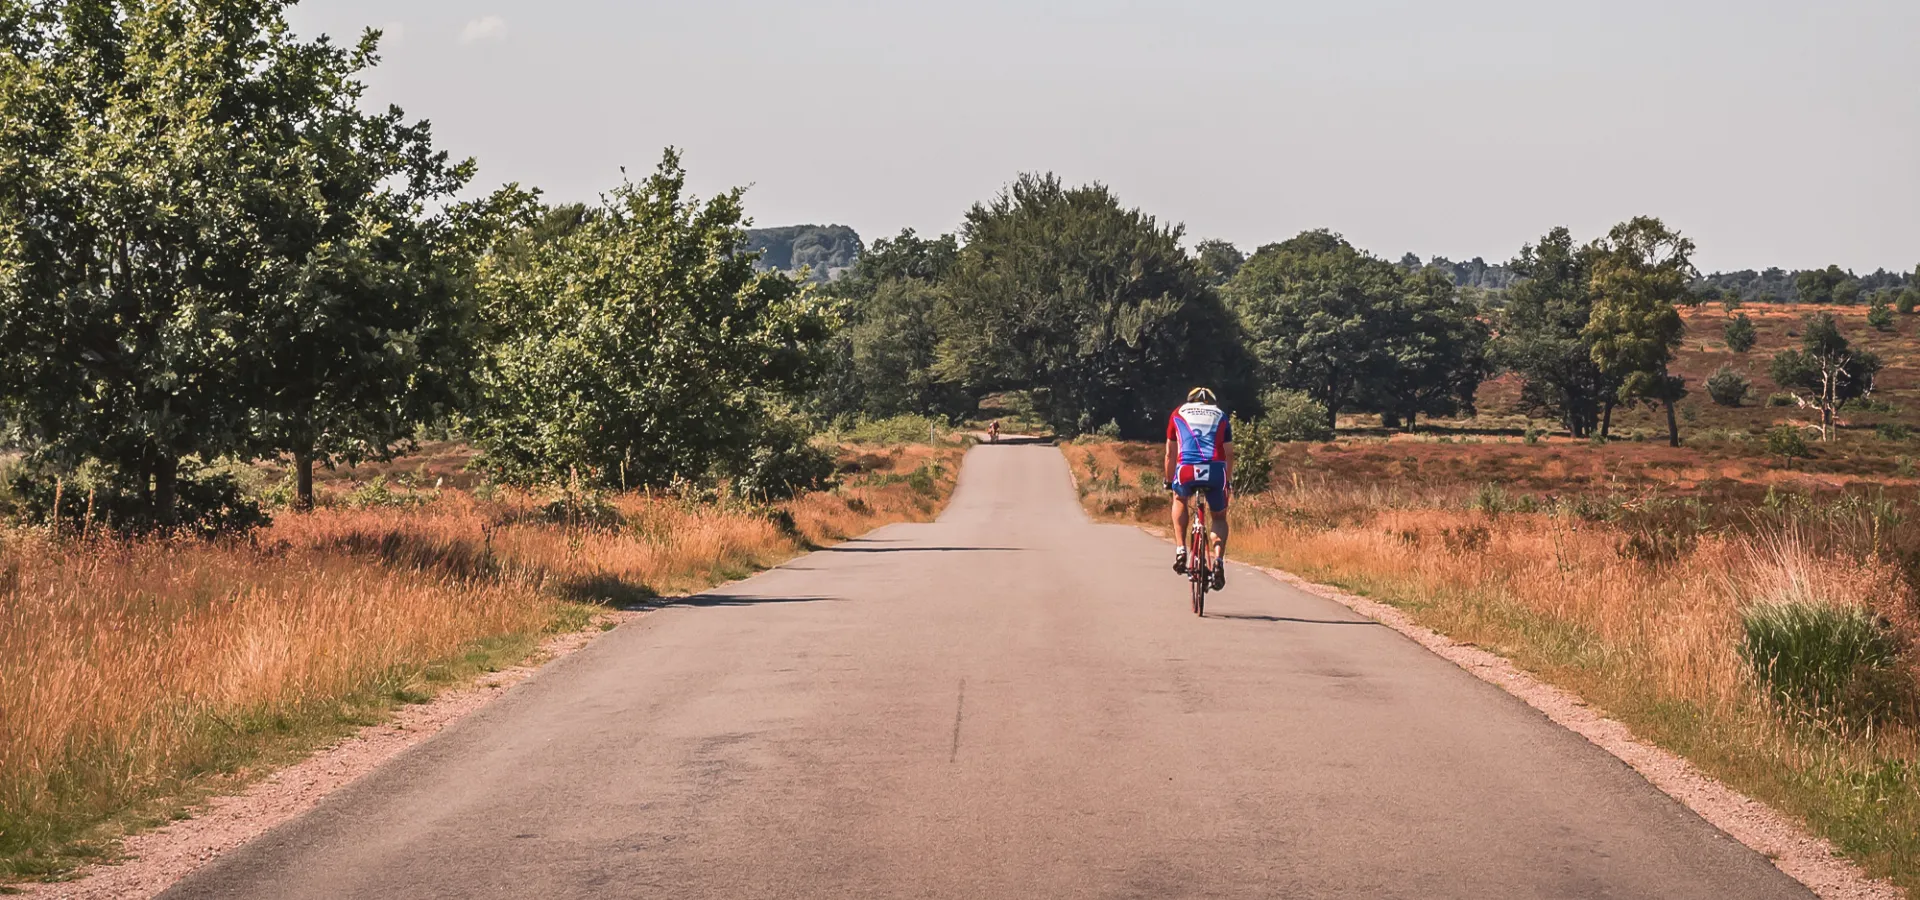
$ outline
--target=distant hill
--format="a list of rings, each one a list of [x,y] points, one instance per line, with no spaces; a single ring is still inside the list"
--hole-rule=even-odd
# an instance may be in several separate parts
[[[762,252],[758,265],[762,270],[777,270],[795,273],[803,267],[809,267],[811,280],[822,282],[834,279],[852,267],[865,248],[860,237],[851,227],[837,225],[799,225],[773,228],[748,229],[746,250]]]

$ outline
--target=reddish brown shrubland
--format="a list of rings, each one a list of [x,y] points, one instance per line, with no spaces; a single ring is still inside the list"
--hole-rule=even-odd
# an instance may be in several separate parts
[[[613,498],[617,519],[601,508],[576,515],[539,497],[514,493],[488,502],[451,490],[417,506],[356,509],[336,504],[305,515],[281,513],[272,526],[243,541],[80,542],[30,530],[0,531],[0,875],[22,877],[55,873],[94,848],[76,842],[101,834],[97,823],[169,799],[192,797],[214,777],[297,749],[465,671],[509,663],[530,649],[543,629],[584,625],[594,603],[627,603],[706,587],[889,522],[930,518],[953,480],[958,450],[912,447],[865,453],[836,490],[810,494],[771,508],[638,495]]]

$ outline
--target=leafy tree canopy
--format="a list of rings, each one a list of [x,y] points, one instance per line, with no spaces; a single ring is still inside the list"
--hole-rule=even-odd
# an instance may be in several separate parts
[[[522,258],[489,261],[480,286],[487,320],[494,328],[473,428],[491,469],[506,479],[524,482],[576,478],[608,486],[665,485],[678,478],[696,481],[743,467],[753,458],[756,442],[776,427],[779,408],[795,399],[814,369],[817,348],[834,323],[815,293],[782,274],[756,272],[753,257],[736,252],[744,239],[738,189],[701,203],[685,194],[685,173],[677,154],[669,150],[651,178],[615,188],[598,211],[562,237],[529,243]]]
[[[965,243],[940,308],[940,377],[963,384],[976,396],[996,390],[1027,389],[1052,427],[1065,434],[1081,433],[1115,421],[1126,435],[1157,435],[1166,414],[1193,384],[1214,384],[1227,397],[1246,395],[1233,322],[1198,268],[1180,247],[1181,228],[1163,226],[1139,210],[1127,208],[1103,185],[1067,188],[1053,175],[1023,175],[994,200],[969,210],[961,234]]]

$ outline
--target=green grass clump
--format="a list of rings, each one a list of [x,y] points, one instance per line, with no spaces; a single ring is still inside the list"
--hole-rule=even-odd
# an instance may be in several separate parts
[[[1743,635],[1738,651],[1763,686],[1783,706],[1820,717],[1839,715],[1873,715],[1885,703],[1875,688],[1898,659],[1900,647],[1894,635],[1873,613],[1865,609],[1807,602],[1766,602],[1749,607],[1742,615]]]

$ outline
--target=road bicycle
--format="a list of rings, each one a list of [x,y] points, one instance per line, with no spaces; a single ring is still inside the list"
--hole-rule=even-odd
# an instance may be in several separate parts
[[[1212,536],[1208,524],[1210,517],[1205,491],[1195,491],[1189,502],[1190,518],[1186,536],[1187,556],[1187,574],[1190,581],[1192,610],[1195,615],[1204,617],[1205,598],[1212,582],[1213,569],[1215,565],[1212,552]]]

